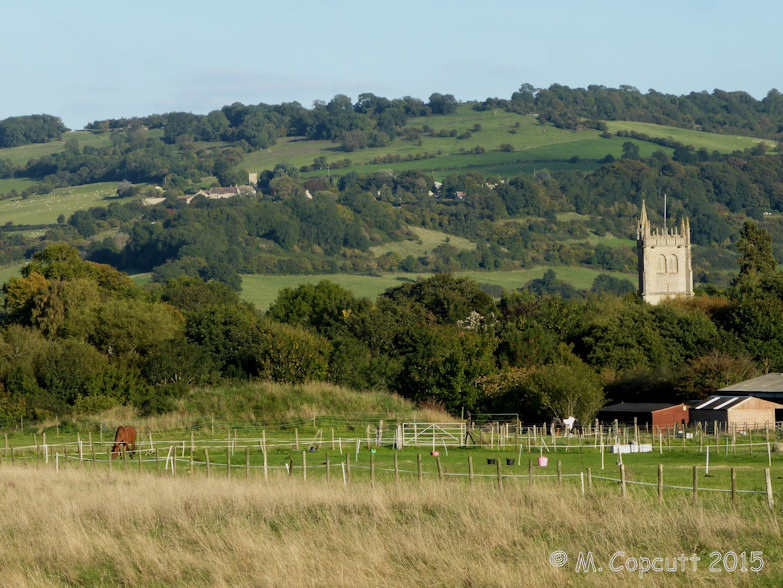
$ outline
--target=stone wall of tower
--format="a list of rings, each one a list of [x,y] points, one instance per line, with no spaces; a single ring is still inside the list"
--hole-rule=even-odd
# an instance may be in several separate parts
[[[691,258],[690,226],[687,220],[682,220],[679,228],[652,229],[643,202],[641,215],[637,230],[637,241],[639,284],[639,293],[644,301],[655,304],[669,298],[693,295],[693,282]]]

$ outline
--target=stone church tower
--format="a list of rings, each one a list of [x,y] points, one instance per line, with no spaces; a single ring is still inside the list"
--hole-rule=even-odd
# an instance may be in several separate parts
[[[693,295],[693,281],[691,259],[690,227],[688,219],[682,220],[679,229],[664,227],[662,231],[652,229],[647,216],[644,200],[637,229],[638,270],[639,278],[639,294],[646,303],[655,304],[668,298]]]

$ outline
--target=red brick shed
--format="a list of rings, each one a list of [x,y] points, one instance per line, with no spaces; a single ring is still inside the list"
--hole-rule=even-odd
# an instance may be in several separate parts
[[[597,417],[601,422],[610,423],[616,420],[621,423],[633,424],[635,418],[638,425],[643,426],[648,423],[652,432],[656,431],[659,427],[663,432],[667,429],[672,429],[677,425],[687,424],[689,420],[689,407],[682,403],[678,404],[662,403],[620,403],[602,408],[598,413]]]

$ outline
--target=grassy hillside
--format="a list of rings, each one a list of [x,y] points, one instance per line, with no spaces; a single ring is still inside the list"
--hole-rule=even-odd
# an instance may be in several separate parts
[[[102,205],[106,206],[112,202],[124,202],[128,200],[118,199],[116,193],[117,185],[116,181],[65,188],[55,189],[52,193],[43,195],[33,195],[26,198],[18,197],[4,200],[0,200],[0,217],[5,222],[12,222],[16,224],[54,224],[60,214],[67,218],[76,211]]]
[[[388,169],[395,171],[414,169],[431,172],[439,178],[456,171],[479,168],[484,174],[509,175],[532,171],[535,162],[539,167],[594,169],[598,165],[593,161],[567,162],[574,157],[584,160],[598,160],[609,154],[619,158],[622,154],[622,144],[630,139],[620,137],[602,138],[597,130],[589,129],[572,131],[539,124],[537,117],[497,111],[478,112],[463,104],[455,114],[414,118],[408,121],[408,126],[420,128],[428,126],[436,130],[456,131],[459,136],[471,130],[471,138],[433,137],[424,132],[414,142],[398,139],[386,147],[370,148],[348,153],[342,150],[338,144],[325,141],[310,142],[295,138],[282,138],[271,148],[245,155],[242,165],[246,169],[272,169],[279,161],[288,161],[298,166],[311,164],[314,158],[323,155],[330,162],[349,158],[353,164],[350,168],[328,172],[312,172],[315,176],[324,173],[341,174],[347,171],[366,172]],[[644,123],[626,122],[609,122],[609,130],[633,130],[654,137],[669,137],[697,148],[726,152],[753,147],[758,140],[750,137],[719,135]],[[440,154],[435,158],[406,162],[371,164],[372,159],[390,154],[405,157],[425,153]],[[673,151],[652,143],[630,140],[639,146],[641,155],[648,158],[655,150]],[[486,150],[480,154],[465,154],[460,151],[470,151],[478,145]],[[497,151],[501,144],[510,144],[514,150],[509,152]],[[480,130],[472,131],[479,124]]]

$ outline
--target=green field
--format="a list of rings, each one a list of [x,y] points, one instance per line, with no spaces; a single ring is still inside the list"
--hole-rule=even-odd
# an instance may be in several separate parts
[[[448,244],[459,250],[472,250],[476,248],[475,244],[467,239],[432,230],[419,227],[409,227],[409,230],[416,234],[419,238],[415,241],[392,242],[377,246],[371,248],[371,252],[376,256],[381,256],[389,253],[393,253],[403,258],[409,255],[413,255],[414,257],[425,256],[432,252],[436,247],[442,244]]]
[[[622,121],[609,121],[606,123],[610,132],[625,131],[634,131],[646,134],[652,137],[659,137],[672,139],[687,145],[692,145],[695,149],[704,148],[711,152],[715,150],[724,153],[753,148],[760,142],[774,149],[777,144],[771,140],[735,135],[724,135],[649,123]]]
[[[67,218],[76,211],[96,206],[107,206],[112,202],[127,202],[132,199],[120,199],[116,197],[117,182],[106,182],[66,188],[58,188],[49,194],[28,196],[28,198],[17,197],[12,199],[0,200],[0,222],[7,223],[34,225],[41,224],[54,224],[59,216],[63,215]]]
[[[302,284],[315,284],[322,280],[331,281],[349,290],[359,297],[375,298],[389,288],[399,286],[405,282],[432,276],[432,274],[414,273],[400,273],[376,276],[341,274],[294,275],[276,276],[246,275],[242,276],[242,298],[254,304],[261,310],[267,310],[283,287],[294,288]],[[555,271],[557,278],[567,282],[579,289],[589,289],[597,275],[604,273],[635,282],[635,275],[604,271],[581,267],[542,266],[523,270],[482,272],[478,271],[455,271],[455,275],[468,277],[477,282],[503,287],[508,290],[512,290],[524,287],[530,280],[542,278],[545,272],[550,269]]]

